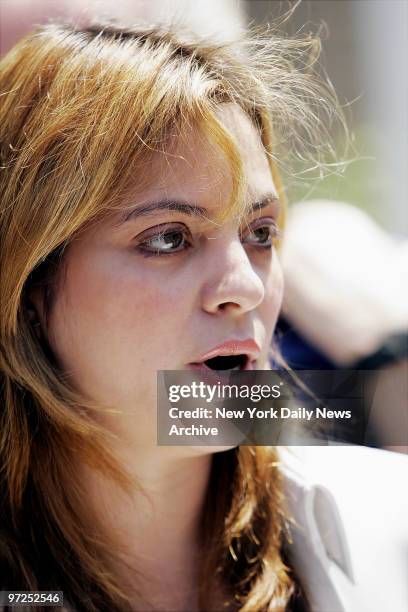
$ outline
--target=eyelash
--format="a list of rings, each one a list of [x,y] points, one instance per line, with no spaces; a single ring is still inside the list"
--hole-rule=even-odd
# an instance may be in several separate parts
[[[136,245],[136,249],[143,255],[147,257],[151,256],[156,257],[175,255],[186,251],[193,247],[192,242],[186,242],[187,236],[191,237],[189,230],[183,225],[174,226],[164,225],[155,227],[156,232],[147,237]],[[260,243],[256,244],[249,243],[249,246],[266,251],[270,251],[273,245],[273,241],[281,236],[280,230],[278,228],[275,221],[271,219],[258,219],[252,226],[248,226],[251,234],[261,229],[269,229],[268,243],[264,244]],[[165,251],[146,246],[151,241],[172,236],[173,235],[182,235],[184,241],[181,247],[174,250]],[[157,231],[160,227],[164,227],[161,231]]]

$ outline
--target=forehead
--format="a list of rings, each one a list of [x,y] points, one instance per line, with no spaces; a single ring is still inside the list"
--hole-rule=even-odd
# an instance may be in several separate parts
[[[138,196],[149,199],[159,197],[164,199],[177,197],[198,203],[217,207],[226,203],[232,187],[232,168],[225,154],[218,145],[210,130],[203,126],[194,124],[185,129],[182,134],[172,137],[165,153],[153,155],[145,171],[145,175],[132,195],[133,204]],[[259,134],[249,118],[237,105],[225,104],[220,106],[216,113],[217,117],[224,127],[230,132],[238,147],[243,167],[247,201],[255,200],[260,193],[276,193],[268,161]]]

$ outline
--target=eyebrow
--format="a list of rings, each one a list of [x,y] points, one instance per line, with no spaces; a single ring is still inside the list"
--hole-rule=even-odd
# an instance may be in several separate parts
[[[120,219],[117,225],[119,226],[131,220],[154,213],[154,212],[162,210],[178,212],[186,215],[200,217],[207,217],[208,209],[198,205],[182,201],[170,199],[165,199],[141,205],[133,209]],[[276,206],[276,215],[279,211],[279,199],[277,195],[273,193],[267,193],[258,200],[252,203],[250,207],[250,212],[254,212],[272,204]]]

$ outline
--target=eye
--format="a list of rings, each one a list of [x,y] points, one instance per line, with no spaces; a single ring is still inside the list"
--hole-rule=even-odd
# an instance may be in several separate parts
[[[280,234],[276,222],[273,218],[262,218],[249,225],[246,232],[241,234],[241,241],[249,245],[266,249],[271,249],[274,241]]]
[[[141,235],[138,240],[137,249],[144,254],[149,255],[168,255],[186,250],[191,246],[191,242],[187,239],[192,237],[187,229],[184,225],[162,225],[151,229]]]

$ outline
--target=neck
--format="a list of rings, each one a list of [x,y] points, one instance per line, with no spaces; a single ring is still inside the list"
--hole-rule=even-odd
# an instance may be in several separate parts
[[[120,564],[122,580],[131,587],[137,583],[138,592],[144,601],[156,602],[152,609],[159,610],[163,604],[168,607],[171,599],[181,608],[194,610],[198,583],[198,573],[201,550],[201,520],[210,474],[212,455],[180,455],[180,450],[169,447],[140,447],[121,449],[119,458],[142,489],[136,490],[128,497],[115,485],[93,472],[86,475],[93,507],[99,514],[105,528],[115,533],[123,551],[120,556],[127,564],[126,569]]]

